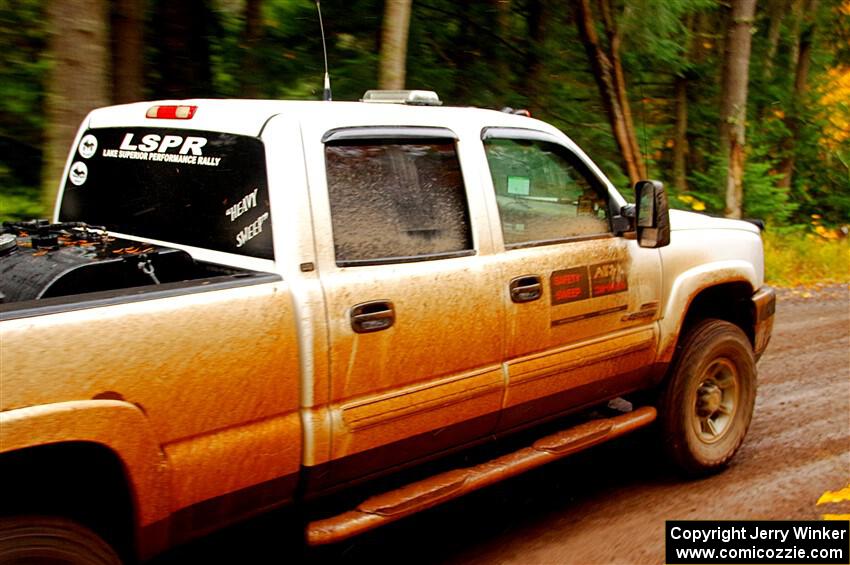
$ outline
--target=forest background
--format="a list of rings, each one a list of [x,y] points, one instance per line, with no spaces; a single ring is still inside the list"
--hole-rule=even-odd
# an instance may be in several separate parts
[[[435,89],[447,105],[529,109],[532,115],[556,125],[586,150],[625,195],[639,177],[663,180],[675,207],[720,215],[765,219],[769,279],[775,284],[850,282],[850,8],[850,0],[465,0],[324,0],[322,8],[334,100],[357,100],[370,87]],[[48,216],[67,153],[80,121],[90,109],[111,104],[158,98],[223,97],[318,99],[322,97],[323,57],[316,3],[305,0],[1,0],[0,5],[0,221]]]

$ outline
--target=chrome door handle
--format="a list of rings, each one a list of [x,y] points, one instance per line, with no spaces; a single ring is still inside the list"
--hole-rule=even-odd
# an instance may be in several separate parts
[[[350,310],[350,316],[351,326],[354,332],[359,333],[369,333],[384,330],[390,328],[394,324],[395,318],[394,307],[392,301],[380,300],[376,300],[355,305]]]
[[[509,287],[512,302],[521,303],[530,302],[538,299],[542,296],[543,290],[541,279],[539,275],[525,275],[511,280]]]

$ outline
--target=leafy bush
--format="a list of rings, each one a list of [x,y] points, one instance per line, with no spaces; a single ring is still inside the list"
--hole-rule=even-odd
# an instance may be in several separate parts
[[[22,220],[40,218],[45,216],[45,211],[41,205],[36,191],[25,189],[13,189],[11,190],[4,190],[0,195],[0,222]]]
[[[850,239],[803,232],[800,228],[795,230],[787,229],[782,231],[769,230],[764,234],[765,260],[765,276],[767,283],[777,286],[788,286],[809,285],[819,283],[850,283]],[[835,234],[835,231],[825,231],[826,234]]]

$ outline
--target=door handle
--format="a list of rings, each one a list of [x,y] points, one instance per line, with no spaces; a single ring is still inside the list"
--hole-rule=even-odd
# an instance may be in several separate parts
[[[355,305],[350,310],[350,316],[351,326],[354,332],[359,333],[369,333],[384,330],[389,328],[394,324],[395,318],[394,307],[392,301],[382,300],[376,300]]]
[[[512,301],[516,303],[521,303],[530,302],[539,299],[542,295],[543,289],[540,276],[536,275],[525,275],[511,280],[509,287]]]

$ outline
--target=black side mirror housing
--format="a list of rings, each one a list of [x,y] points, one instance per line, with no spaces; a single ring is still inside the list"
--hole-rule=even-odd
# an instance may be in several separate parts
[[[634,225],[635,213],[634,206],[629,204],[621,208],[618,214],[612,216],[611,221],[612,230],[615,236],[621,236],[629,232],[634,231]]]
[[[651,248],[659,248],[670,244],[669,206],[666,193],[661,182],[650,180],[644,180],[635,183],[636,201],[636,223],[638,244],[642,247]]]

